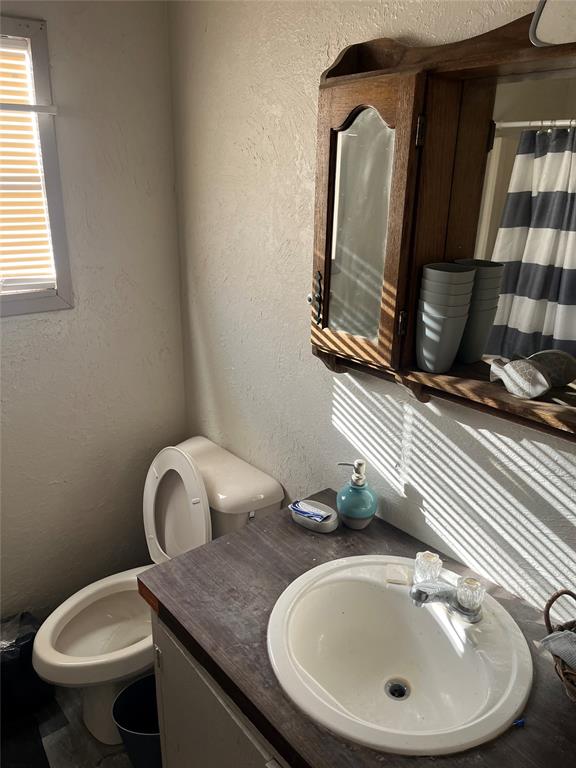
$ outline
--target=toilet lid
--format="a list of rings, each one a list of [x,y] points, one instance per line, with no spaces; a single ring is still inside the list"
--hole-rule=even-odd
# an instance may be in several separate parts
[[[146,539],[151,558],[156,563],[161,563],[211,540],[211,528],[210,511],[207,496],[202,477],[194,461],[183,451],[176,447],[166,447],[158,454],[150,466],[145,482],[143,504],[143,514]]]

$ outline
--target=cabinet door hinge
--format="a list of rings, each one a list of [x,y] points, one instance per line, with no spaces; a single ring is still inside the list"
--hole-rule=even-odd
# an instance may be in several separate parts
[[[495,121],[491,120],[490,123],[488,138],[487,143],[487,151],[488,153],[493,149],[495,137],[496,129],[496,125]]]
[[[156,666],[156,667],[159,671],[161,668],[162,651],[161,650],[157,644],[154,644],[154,654]]]
[[[402,336],[406,334],[407,327],[408,321],[408,313],[405,309],[399,312],[398,320],[398,324],[397,331],[399,336]]]
[[[419,114],[417,120],[416,130],[415,145],[416,147],[420,147],[424,145],[425,129],[425,117],[423,114]]]
[[[314,293],[308,294],[307,301],[310,305],[313,305],[313,311],[315,315],[314,321],[318,326],[322,326],[323,293],[322,284],[323,277],[321,272],[317,270],[314,280]]]

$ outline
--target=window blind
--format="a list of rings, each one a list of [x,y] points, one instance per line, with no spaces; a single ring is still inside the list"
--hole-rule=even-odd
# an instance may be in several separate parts
[[[34,107],[35,99],[32,63],[28,40],[17,38],[0,38],[0,102],[3,106],[0,112],[0,293],[4,295],[42,291],[54,291],[56,287],[56,276],[49,220],[37,113],[33,110],[27,111],[26,106]],[[16,107],[12,111],[8,105]]]

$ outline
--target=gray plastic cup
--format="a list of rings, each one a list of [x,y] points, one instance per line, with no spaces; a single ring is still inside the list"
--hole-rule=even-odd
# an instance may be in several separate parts
[[[497,311],[497,306],[485,310],[478,309],[471,305],[469,317],[462,337],[457,355],[458,360],[463,363],[468,364],[480,361],[485,352],[486,347]]]
[[[501,262],[497,262],[479,259],[458,259],[453,263],[465,266],[475,268],[477,276],[488,276],[488,274],[500,274],[503,272],[505,264]]]
[[[495,262],[478,259],[461,259],[454,262],[458,264],[470,267],[475,267],[476,271],[475,276],[473,294],[475,295],[481,291],[496,290],[499,294],[503,277],[505,264],[500,262]]]
[[[471,298],[471,294],[470,292],[452,295],[434,291],[422,288],[420,294],[420,300],[448,307],[465,306],[469,305]]]
[[[499,289],[495,288],[491,288],[487,289],[483,289],[475,290],[472,295],[472,301],[482,301],[493,300],[497,302],[499,298],[500,294]]]
[[[484,278],[481,276],[477,277],[474,284],[474,291],[479,290],[484,290],[495,289],[500,291],[502,280],[502,274],[494,277]]]
[[[444,317],[431,315],[418,310],[417,316],[416,335],[416,352],[418,365],[421,370],[433,373],[443,373],[451,367],[458,351],[468,316],[458,317]]]
[[[448,296],[464,295],[472,293],[474,282],[473,278],[464,283],[446,283],[430,280],[424,277],[421,283],[421,289],[437,293],[441,293]]]
[[[418,309],[424,314],[443,317],[468,317],[469,304],[458,306],[447,306],[438,304],[433,302],[420,299]]]
[[[483,300],[477,300],[473,299],[470,303],[470,309],[476,311],[483,311],[491,309],[498,306],[499,301],[497,297],[489,299]]]
[[[474,267],[448,262],[440,262],[425,265],[423,269],[423,274],[426,279],[435,282],[451,284],[461,284],[473,281],[475,272],[476,271]]]

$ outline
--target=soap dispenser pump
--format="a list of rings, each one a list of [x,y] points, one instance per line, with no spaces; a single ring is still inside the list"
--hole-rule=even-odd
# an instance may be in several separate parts
[[[341,522],[348,527],[357,530],[365,528],[373,519],[378,509],[378,497],[366,482],[366,461],[357,458],[353,463],[341,462],[338,466],[348,466],[353,467],[351,480],[342,487],[337,495],[337,508]]]

